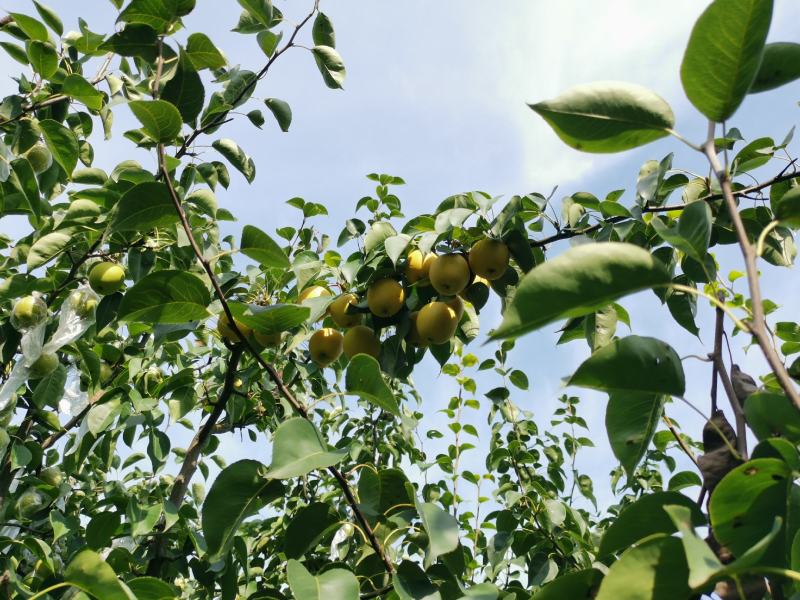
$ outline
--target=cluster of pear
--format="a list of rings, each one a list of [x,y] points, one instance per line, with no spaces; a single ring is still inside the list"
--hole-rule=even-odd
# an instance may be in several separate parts
[[[405,307],[406,291],[403,281],[408,285],[432,286],[438,296],[410,314],[410,326],[406,341],[418,347],[445,343],[454,336],[464,311],[464,293],[468,286],[479,284],[489,286],[489,282],[501,278],[509,267],[509,250],[505,242],[485,237],[473,245],[466,256],[462,253],[436,254],[413,249],[407,254],[401,278],[385,277],[372,282],[366,290],[366,303],[371,315],[379,319],[391,319]],[[360,299],[355,293],[349,292],[338,296],[328,307],[328,313],[335,325],[346,332],[330,327],[322,328],[313,333],[309,341],[309,352],[312,360],[321,367],[331,365],[343,352],[349,359],[361,353],[380,358],[381,342],[374,329],[365,324],[364,314],[355,309]],[[311,298],[333,295],[327,288],[316,285],[305,289],[299,296],[299,303]]]
[[[18,300],[12,309],[11,320],[13,326],[19,330],[24,330],[39,326],[48,319],[49,313],[47,305],[39,296],[29,295]],[[125,276],[125,269],[116,263],[108,262],[98,262],[90,270],[88,279],[91,288],[100,295],[108,295],[119,291],[124,284]],[[96,300],[86,293],[76,290],[69,296],[68,302],[79,318],[87,318],[94,315],[97,304]],[[44,352],[29,367],[30,376],[34,379],[42,378],[54,371],[59,363],[58,356],[54,353]]]

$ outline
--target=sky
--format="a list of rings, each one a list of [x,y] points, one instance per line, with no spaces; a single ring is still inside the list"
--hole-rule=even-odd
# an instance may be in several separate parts
[[[238,141],[257,163],[257,176],[251,187],[234,171],[229,191],[218,190],[218,201],[240,219],[225,230],[236,235],[249,222],[268,232],[285,225],[298,226],[297,212],[283,203],[294,196],[325,204],[331,213],[318,224],[335,237],[361,197],[372,192],[366,173],[379,172],[402,176],[408,184],[397,189],[407,216],[427,212],[448,195],[478,189],[506,197],[535,191],[547,195],[557,185],[556,200],[581,190],[601,196],[614,189],[627,188],[621,202],[632,204],[639,165],[675,152],[675,164],[705,175],[707,168],[701,157],[671,137],[620,155],[588,155],[566,148],[526,104],[555,96],[572,85],[599,80],[624,80],[647,86],[665,98],[675,110],[678,131],[697,143],[705,137],[705,122],[683,95],[678,74],[681,59],[692,25],[707,3],[691,0],[658,3],[623,0],[555,2],[511,0],[491,5],[473,0],[378,2],[371,0],[322,0],[321,7],[335,25],[338,49],[348,69],[343,92],[326,89],[308,51],[297,47],[281,57],[259,87],[249,108],[258,108],[262,98],[275,97],[289,101],[294,117],[289,133],[282,133],[270,118],[261,132],[242,117],[225,127],[224,135]],[[605,396],[565,387],[562,382],[590,353],[582,341],[555,347],[557,325],[519,339],[509,364],[528,373],[531,390],[512,395],[517,406],[533,412],[541,428],[546,429],[558,396],[566,392],[582,397],[581,407],[597,446],[580,457],[579,467],[593,476],[601,508],[613,501],[604,479],[616,463],[606,441],[604,425]],[[698,305],[699,340],[675,324],[651,292],[646,292],[621,301],[631,314],[634,334],[658,337],[673,345],[681,356],[710,352],[713,311],[704,301]],[[780,141],[798,120],[799,83],[748,98],[729,124],[738,127],[747,139],[768,135]],[[230,32],[240,12],[234,2],[198,1],[198,9],[185,20],[189,30],[208,32],[232,63],[256,71],[265,61],[253,37]],[[443,421],[437,414],[455,391],[449,378],[438,376],[438,365],[428,356],[414,377],[424,396],[421,409],[431,419],[422,427],[441,428]],[[49,0],[69,29],[77,29],[77,17],[82,14],[94,31],[111,30],[116,14],[110,2]],[[762,265],[764,294],[782,306],[776,317],[798,314],[797,271]],[[109,169],[133,153],[120,132],[137,125],[119,106],[114,138],[97,153],[97,165]],[[770,41],[797,41],[800,4],[790,0],[777,0]],[[690,358],[686,360],[687,398],[706,410],[711,367]],[[255,454],[268,463],[269,450],[260,439],[256,447],[229,433],[221,446],[229,462]],[[752,375],[766,374],[766,365],[755,348],[743,354],[739,337],[733,343],[734,358]],[[703,420],[675,402],[667,412],[698,438]],[[19,66],[0,55],[0,86],[8,94]],[[734,247],[717,253],[723,275],[742,264]],[[485,453],[479,445],[462,460],[465,468],[482,473]],[[301,19],[306,8],[300,0],[277,3],[291,20]],[[499,323],[499,305],[495,300],[484,312],[483,332]],[[5,0],[0,8],[34,14],[29,1]],[[0,221],[1,232],[18,234],[26,225],[18,220]],[[497,377],[482,375],[477,381],[484,392],[500,384]],[[444,449],[447,439],[423,445],[431,455]],[[494,350],[475,343],[469,349],[483,358]],[[145,166],[154,167],[152,156],[134,153]],[[483,412],[467,418],[478,427],[486,420]],[[551,249],[551,256],[570,246],[564,242]],[[781,169],[775,161],[766,171]]]

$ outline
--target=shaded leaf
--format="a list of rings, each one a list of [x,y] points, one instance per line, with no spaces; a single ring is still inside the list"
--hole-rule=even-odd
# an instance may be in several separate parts
[[[510,305],[505,311],[501,325],[490,335],[493,339],[513,337],[539,328],[557,319],[581,316],[601,309],[622,296],[657,285],[667,283],[671,280],[662,263],[636,245],[613,242],[577,246],[570,249],[555,258],[537,266],[524,276]]]
[[[149,323],[184,323],[205,318],[210,315],[207,309],[210,299],[209,291],[201,280],[190,273],[183,271],[164,270],[152,273],[144,277],[126,292],[119,307],[118,318],[123,321]]]

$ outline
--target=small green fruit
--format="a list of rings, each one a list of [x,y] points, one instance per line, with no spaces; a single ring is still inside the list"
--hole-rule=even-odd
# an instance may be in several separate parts
[[[41,470],[38,477],[45,483],[54,487],[59,487],[64,478],[63,474],[59,468],[52,466]]]
[[[120,290],[124,282],[125,278],[125,271],[120,265],[110,262],[102,262],[95,265],[91,270],[89,274],[89,283],[92,289],[99,294],[104,295],[110,295]]]
[[[25,156],[30,163],[35,173],[40,174],[48,169],[52,165],[53,159],[52,154],[46,146],[40,143],[38,143],[29,149],[25,155]]]
[[[50,374],[58,367],[59,361],[58,356],[53,353],[42,353],[30,367],[30,377],[33,379],[40,379]]]
[[[153,367],[146,372],[143,378],[143,388],[145,395],[150,396],[154,393],[156,388],[163,382],[163,373],[157,368]]]
[[[30,328],[40,324],[47,318],[48,311],[47,306],[41,298],[31,295],[22,298],[15,304],[12,313],[11,321],[13,326],[18,330]]]
[[[29,519],[44,508],[46,504],[44,495],[35,489],[31,489],[23,493],[18,499],[15,506],[17,514],[20,518]]]

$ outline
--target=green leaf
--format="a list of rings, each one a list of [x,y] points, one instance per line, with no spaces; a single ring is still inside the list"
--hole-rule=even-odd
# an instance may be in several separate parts
[[[667,505],[662,508],[672,520],[680,535],[689,568],[689,576],[688,583],[693,588],[699,588],[704,586],[713,579],[716,574],[722,569],[722,565],[717,557],[707,543],[696,535],[691,520],[691,510],[684,506]]]
[[[267,30],[258,32],[257,37],[257,42],[259,46],[267,57],[272,57],[283,35],[282,32],[277,33]]]
[[[280,128],[284,132],[288,132],[292,119],[292,113],[290,105],[285,101],[274,98],[266,98],[265,103],[274,116]]]
[[[95,551],[88,549],[83,549],[77,553],[66,567],[63,573],[64,581],[98,599],[107,600],[131,600],[131,597],[117,578],[112,568]]]
[[[202,33],[193,33],[188,37],[187,46],[185,52],[188,57],[196,69],[201,70],[206,68],[213,69],[218,69],[224,67],[226,62],[223,56],[210,39],[209,37]]]
[[[57,256],[74,242],[74,232],[68,230],[66,231],[58,231],[47,234],[38,239],[31,247],[27,259],[27,264],[28,272],[45,264]]]
[[[0,45],[12,58],[23,65],[27,66],[29,64],[28,55],[25,49],[13,43],[2,41]]]
[[[669,514],[676,526],[683,544],[690,571],[689,585],[696,589],[705,588],[709,583],[727,576],[746,574],[759,563],[773,541],[781,531],[782,525],[782,517],[775,517],[770,531],[731,563],[723,565],[706,542],[697,535],[691,522],[690,510],[682,506],[665,506],[664,510]]]
[[[133,23],[129,23],[120,31],[114,34],[97,48],[102,51],[112,51],[121,56],[132,57],[140,57],[148,61],[155,61],[158,54],[158,48],[157,44],[158,38],[156,31],[148,25]]]
[[[675,123],[674,115],[669,105],[659,96],[642,86],[620,82],[600,82],[574,87],[554,99],[529,105],[536,112],[545,119],[561,140],[573,148],[587,152],[600,153],[618,152],[643,145],[668,135]]]
[[[378,361],[374,358],[365,354],[358,354],[352,358],[348,366],[346,376],[346,388],[349,393],[356,394],[368,403],[376,405],[382,409],[396,416],[401,416],[397,402],[391,390],[384,380]]]
[[[167,186],[163,183],[151,181],[146,181],[136,185],[123,194],[116,206],[116,214],[109,227],[114,231],[130,231],[145,232],[156,228],[170,226],[178,221],[178,216]]]
[[[12,12],[7,13],[12,17],[16,26],[26,35],[32,40],[47,42],[49,39],[49,35],[45,26],[41,22],[34,18],[24,14]]]
[[[204,283],[197,277],[186,271],[165,270],[151,273],[140,280],[126,292],[119,307],[118,318],[123,321],[145,323],[178,324],[206,318],[210,315],[207,309],[210,299],[210,294]]]
[[[113,512],[100,512],[93,515],[86,528],[86,541],[91,548],[96,549],[101,549],[111,545],[111,540],[121,523],[121,518],[119,513]]]
[[[213,142],[212,147],[222,154],[235,168],[243,174],[248,183],[252,183],[256,174],[256,168],[252,159],[231,139],[221,139]]]
[[[716,539],[730,550],[734,556],[741,556],[771,531],[775,517],[786,515],[787,500],[792,480],[791,468],[782,460],[771,458],[761,458],[748,461],[729,472],[718,485],[711,496],[709,507],[711,523]],[[776,566],[780,565],[784,551],[782,535],[780,541],[771,547],[766,561]]]
[[[663,407],[664,397],[657,394],[653,394],[633,392],[617,392],[611,394],[607,405],[605,421],[607,433],[612,450],[626,472],[628,477],[632,478],[636,467],[644,455],[659,422]]]
[[[245,10],[250,15],[263,26],[268,28],[272,25],[273,9],[271,0],[238,0],[239,3]]]
[[[660,340],[654,338],[631,335],[624,338],[616,340],[597,351],[581,364],[569,380],[568,384],[611,392],[626,392],[662,394],[681,396],[685,393],[685,379],[680,358],[672,347]]]
[[[800,414],[792,402],[785,395],[767,392],[757,392],[748,396],[744,406],[747,423],[760,441],[773,437],[779,437],[784,438],[795,444],[800,443]]]
[[[548,584],[540,591],[532,596],[532,600],[561,600],[572,599],[593,598],[597,591],[603,576],[601,572],[596,569],[587,569],[560,576]]]
[[[277,429],[274,435],[273,445],[272,462],[266,476],[275,479],[285,479],[302,476],[314,470],[328,467],[338,463],[348,454],[348,448],[332,449],[324,441],[314,424],[301,417],[294,417],[283,422]]]
[[[138,600],[172,600],[178,597],[178,593],[171,585],[154,577],[142,576],[128,580],[127,584],[130,589]]]
[[[246,225],[243,229],[240,247],[240,252],[246,256],[260,263],[263,267],[272,268],[287,269],[290,265],[290,261],[281,247],[266,233],[254,226],[250,225]]]
[[[156,142],[163,143],[171,142],[179,135],[182,124],[181,114],[175,106],[169,102],[162,100],[133,100],[128,105],[133,113],[142,124],[144,132]]]
[[[34,0],[34,4],[38,13],[44,22],[59,36],[63,35],[64,30],[62,22],[54,10],[36,0]]]
[[[335,48],[335,32],[331,20],[323,12],[318,12],[312,27],[312,38],[315,46],[327,46],[331,48]]]
[[[416,563],[406,560],[398,566],[397,570],[392,579],[394,590],[397,594],[400,600],[442,600],[442,596],[424,572]]]
[[[26,48],[29,61],[34,71],[40,75],[43,79],[48,79],[57,71],[59,58],[56,49],[48,42],[44,42],[36,40],[29,40],[26,44]]]
[[[800,78],[800,44],[789,42],[778,42],[765,45],[761,63],[754,81],[750,88],[749,93],[758,93],[774,89]]]
[[[164,33],[178,17],[179,7],[178,0],[131,0],[130,4],[122,11],[117,20],[129,23],[142,23],[148,25],[160,33]]]
[[[38,219],[41,215],[41,205],[40,192],[36,175],[30,162],[25,158],[20,158],[13,160],[10,164],[12,173],[10,179],[11,184],[21,192],[32,214]]]
[[[359,600],[359,582],[351,571],[340,568],[332,568],[315,577],[299,562],[299,561],[290,559],[287,566],[287,579],[292,593],[297,600]]]
[[[45,143],[56,161],[64,170],[68,177],[72,174],[77,164],[80,149],[77,138],[73,132],[56,121],[51,119],[44,119],[39,122],[39,126],[42,132]]]
[[[340,520],[338,515],[331,505],[325,502],[316,502],[300,509],[292,519],[286,530],[283,546],[287,558],[294,559],[300,559],[305,553],[314,549],[320,542],[325,534],[330,532],[339,526]]]
[[[239,526],[247,518],[257,513],[262,507],[283,495],[284,487],[282,483],[268,478],[265,465],[255,460],[241,460],[230,465],[221,471],[214,482],[203,504],[201,515],[203,532],[206,542],[209,561],[214,562],[223,558],[230,548]]]
[[[459,526],[455,518],[436,504],[427,502],[416,504],[424,528],[428,535],[429,544],[426,552],[425,563],[427,567],[435,563],[438,557],[453,551],[459,546]]]
[[[325,83],[330,89],[341,89],[346,75],[346,70],[340,55],[334,48],[327,46],[316,46],[312,48],[312,53]]]
[[[689,599],[691,590],[688,585],[688,568],[680,539],[673,537],[660,537],[646,541],[628,550],[612,565],[601,584],[595,600],[680,600]]]
[[[62,85],[62,93],[85,104],[90,110],[100,110],[103,105],[103,94],[99,91],[80,75],[72,74],[66,77]]]
[[[229,302],[229,306],[235,318],[254,330],[266,334],[278,333],[290,330],[302,324],[308,319],[310,312],[308,307],[287,304],[283,305],[278,304],[266,306],[260,306],[235,302]]]
[[[624,549],[647,537],[657,534],[672,534],[677,530],[673,522],[663,510],[663,506],[672,505],[684,506],[692,510],[692,523],[696,526],[703,526],[706,522],[702,512],[695,501],[673,490],[645,495],[632,504],[628,505],[612,523],[605,532],[600,543],[599,550],[599,556],[608,556]]]
[[[709,119],[715,122],[724,122],[737,110],[754,81],[758,72],[771,20],[773,8],[773,0],[714,0],[696,21],[685,51],[681,67],[681,79],[685,93],[694,106]]]
[[[711,210],[706,202],[692,202],[681,213],[677,226],[669,227],[659,218],[655,218],[650,222],[660,237],[699,262],[704,260],[710,242],[713,220]]]
[[[679,289],[669,288],[666,294],[666,302],[669,310],[675,321],[695,336],[699,336],[699,329],[695,323],[695,319],[697,311],[697,296]],[[674,279],[674,283],[684,285],[691,287],[697,287],[686,275],[680,275]]]
[[[191,62],[185,53],[181,53],[175,75],[165,84],[160,97],[176,106],[182,118],[185,123],[192,123],[202,111],[203,107],[205,90],[200,77]]]
[[[800,187],[792,187],[775,202],[775,218],[787,225],[791,227],[800,227]]]
[[[491,335],[492,340],[513,337],[539,328],[558,319],[582,316],[602,308],[621,297],[634,292],[670,282],[670,278],[662,263],[641,248],[632,244],[612,242],[585,244],[570,249],[555,258],[537,266],[524,276],[510,305],[505,311],[501,325]]]
[[[57,405],[58,401],[62,398],[67,377],[66,370],[63,365],[58,365],[58,367],[51,373],[43,378],[37,385],[33,393],[33,404],[38,408],[49,406],[53,407]]]

